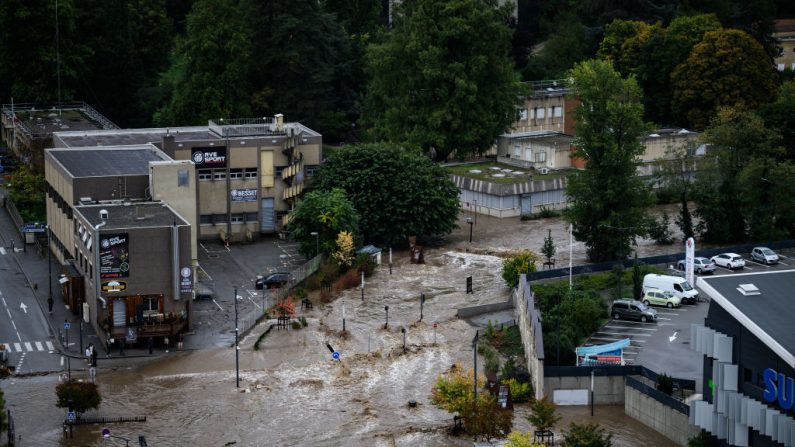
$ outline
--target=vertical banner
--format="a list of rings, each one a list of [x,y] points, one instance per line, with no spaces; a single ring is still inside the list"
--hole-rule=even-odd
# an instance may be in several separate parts
[[[116,234],[102,234],[100,238],[99,257],[99,263],[100,279],[129,277],[129,245],[127,233],[120,233]]]
[[[686,240],[685,265],[685,276],[687,280],[691,286],[695,287],[694,268],[694,244],[695,246],[694,239],[691,237]]]

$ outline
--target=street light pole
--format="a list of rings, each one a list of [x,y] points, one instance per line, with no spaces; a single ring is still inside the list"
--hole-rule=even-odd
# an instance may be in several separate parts
[[[48,306],[49,312],[51,315],[53,306],[52,287],[52,274],[51,251],[51,229],[48,223],[47,228],[47,241],[48,263],[48,287],[49,291],[48,298]]]
[[[67,328],[65,329],[66,335],[66,344],[67,356],[68,380],[71,381],[71,375],[70,358],[69,351],[70,353],[69,340],[69,329]],[[67,323],[66,319],[63,323]]]
[[[240,377],[239,376],[239,338],[238,315],[238,303],[237,286],[234,289],[235,316],[235,349],[236,357],[236,387],[239,388]]]
[[[573,247],[573,224],[570,224],[569,232],[570,234],[569,260],[569,290],[573,289],[572,288],[572,257]]]
[[[476,331],[475,337],[474,337],[472,342],[473,352],[474,374],[474,383],[473,387],[474,399],[475,405],[477,405],[477,395],[478,391],[477,380],[478,382],[477,375],[477,350],[479,334],[479,331]]]
[[[466,220],[470,227],[469,238],[469,243],[473,242],[472,241],[473,229],[473,220],[471,217],[467,217]]]

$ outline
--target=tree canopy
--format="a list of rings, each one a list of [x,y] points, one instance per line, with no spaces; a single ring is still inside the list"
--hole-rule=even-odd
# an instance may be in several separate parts
[[[648,220],[646,209],[651,203],[649,188],[636,174],[636,164],[644,149],[638,139],[646,128],[642,118],[641,92],[633,77],[622,79],[609,62],[598,60],[591,60],[579,64],[570,72],[573,93],[582,101],[575,112],[576,118],[575,156],[585,160],[586,168],[568,177],[567,192],[570,204],[565,214],[573,225],[574,236],[585,243],[589,258],[593,261],[624,259],[630,254],[631,245],[636,236],[645,234]]]
[[[291,239],[300,242],[299,252],[308,258],[314,256],[319,247],[320,253],[328,254],[337,250],[337,239],[342,231],[357,235],[358,229],[359,215],[343,189],[334,188],[327,191],[317,191],[309,192],[290,214],[290,219],[287,229],[290,234]],[[317,238],[310,233],[314,232],[318,233]]]
[[[338,187],[344,190],[360,216],[360,231],[366,242],[394,245],[405,245],[407,235],[438,235],[447,234],[455,228],[459,208],[458,189],[449,178],[444,168],[435,164],[426,157],[399,145],[385,144],[346,145],[331,156],[318,172],[313,181],[313,186],[322,191],[329,191]]]
[[[371,77],[366,105],[366,120],[371,123],[377,136],[393,142],[403,142],[433,152],[435,160],[446,160],[452,153],[461,156],[481,153],[492,146],[496,137],[515,121],[519,94],[521,90],[509,52],[511,35],[506,25],[507,9],[497,8],[495,0],[417,0],[399,4],[394,21],[394,27],[382,43],[371,45],[368,50],[368,70]]]
[[[687,59],[675,68],[671,75],[673,90],[672,106],[675,113],[686,118],[689,125],[698,130],[704,129],[720,106],[734,106],[755,109],[774,98],[778,88],[777,75],[762,45],[743,31],[732,29],[722,29],[706,33],[700,43],[696,44]]]

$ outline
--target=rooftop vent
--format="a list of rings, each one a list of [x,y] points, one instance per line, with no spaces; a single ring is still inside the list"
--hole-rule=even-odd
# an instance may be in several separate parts
[[[738,288],[737,289],[740,293],[746,296],[760,295],[762,293],[760,291],[755,285],[751,284],[740,284]]]

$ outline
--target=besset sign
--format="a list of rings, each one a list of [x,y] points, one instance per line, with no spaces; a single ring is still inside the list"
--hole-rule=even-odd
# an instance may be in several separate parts
[[[778,406],[784,411],[792,409],[795,402],[795,382],[794,380],[770,368],[764,369],[763,378],[765,386],[763,397],[767,402],[772,403],[778,402]]]

